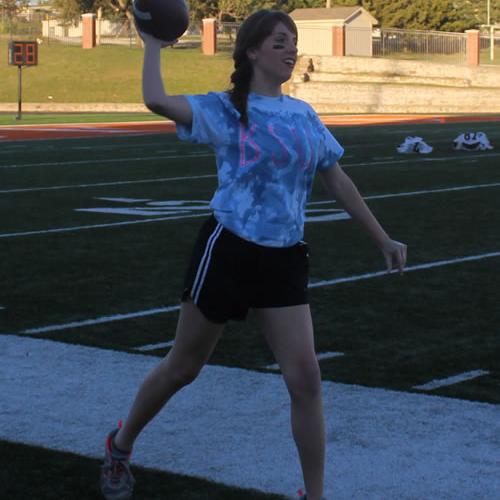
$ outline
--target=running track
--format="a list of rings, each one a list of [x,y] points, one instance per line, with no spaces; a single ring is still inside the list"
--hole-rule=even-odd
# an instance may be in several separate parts
[[[62,124],[28,125],[0,126],[0,142],[58,139],[65,138],[84,138],[108,136],[140,135],[160,133],[171,133],[175,131],[175,123],[166,120],[161,121],[106,123]],[[431,115],[353,115],[321,116],[322,121],[328,126],[374,125],[440,123],[488,121],[495,122],[500,121],[500,115],[457,115],[453,116]]]

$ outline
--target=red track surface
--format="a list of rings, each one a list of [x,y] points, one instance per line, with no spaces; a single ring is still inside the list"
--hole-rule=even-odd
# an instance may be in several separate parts
[[[151,122],[130,122],[108,123],[67,124],[26,125],[0,126],[0,142],[90,137],[137,135],[160,133],[170,133],[175,132],[175,123],[168,121],[155,121]],[[336,116],[321,116],[322,121],[329,126],[344,126],[363,125],[427,123],[472,122],[481,121],[500,121],[500,115],[457,115],[451,116],[429,115],[340,115]]]

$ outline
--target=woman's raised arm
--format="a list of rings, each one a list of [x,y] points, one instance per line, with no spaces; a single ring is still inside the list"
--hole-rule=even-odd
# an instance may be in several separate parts
[[[184,95],[168,95],[165,91],[161,74],[160,63],[160,53],[161,49],[171,44],[167,44],[147,34],[141,33],[143,39],[145,44],[143,69],[142,76],[143,96],[144,102],[148,109],[157,114],[165,117],[183,125],[190,126],[192,122],[192,110],[188,100]]]

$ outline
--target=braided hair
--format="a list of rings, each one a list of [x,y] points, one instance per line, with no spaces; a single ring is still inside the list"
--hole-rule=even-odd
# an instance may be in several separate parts
[[[228,92],[232,103],[240,114],[240,122],[248,127],[247,103],[253,72],[253,68],[247,53],[248,49],[257,48],[273,31],[275,26],[280,22],[284,24],[288,29],[296,35],[297,31],[295,24],[288,14],[282,11],[262,9],[255,12],[246,19],[241,26],[238,32],[233,53],[234,67],[235,69],[231,76],[232,87]]]

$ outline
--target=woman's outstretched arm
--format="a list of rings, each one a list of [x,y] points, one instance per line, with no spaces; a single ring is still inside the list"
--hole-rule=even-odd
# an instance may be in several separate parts
[[[335,198],[340,205],[350,214],[352,218],[362,226],[372,238],[383,254],[385,259],[388,270],[396,268],[402,273],[406,264],[407,250],[407,245],[391,239],[382,227],[364,201],[355,185],[348,175],[343,171],[337,162],[335,165],[328,169],[320,172],[323,183],[328,194]]]

